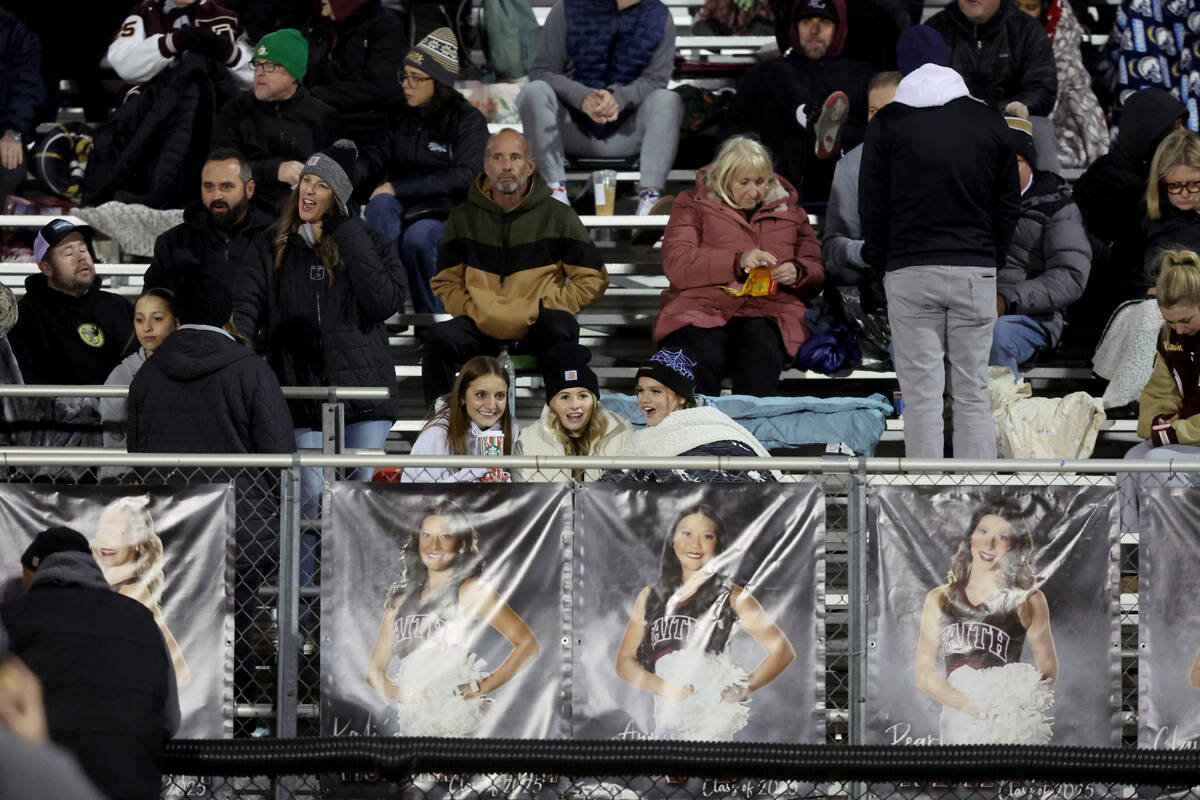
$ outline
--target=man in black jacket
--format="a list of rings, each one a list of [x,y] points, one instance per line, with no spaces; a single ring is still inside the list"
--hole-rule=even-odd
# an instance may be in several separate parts
[[[308,44],[297,29],[282,29],[264,36],[255,47],[253,60],[254,72],[253,91],[243,93],[223,106],[214,126],[212,145],[215,149],[233,149],[243,154],[250,165],[255,186],[254,204],[273,216],[278,215],[281,204],[298,182],[303,159],[339,138],[340,122],[336,112],[331,106],[315,97],[301,85],[307,71]]]
[[[988,360],[997,305],[997,270],[1004,262],[1020,209],[1017,164],[1002,117],[969,95],[961,75],[943,64],[947,55],[944,41],[926,25],[909,27],[900,37],[901,80],[892,103],[878,111],[865,136],[859,183],[859,209],[864,237],[863,258],[877,272],[883,272],[897,376],[905,397],[904,426],[905,452],[909,458],[940,458],[943,454],[943,389],[948,388],[953,400],[953,451],[957,458],[996,458],[996,442],[987,390]]]
[[[201,202],[190,204],[184,213],[184,222],[162,233],[156,241],[154,255],[144,277],[145,288],[165,287],[174,289],[185,274],[198,273],[210,276],[233,293],[240,278],[246,253],[267,237],[267,229],[275,222],[271,216],[254,207],[251,202],[256,187],[246,158],[238,151],[223,149],[212,151],[202,171]]]
[[[791,49],[784,56],[753,67],[741,78],[733,107],[721,132],[721,138],[745,132],[754,132],[773,153],[777,172],[793,184],[806,202],[828,199],[835,164],[842,151],[860,143],[866,123],[868,86],[873,71],[868,64],[840,56],[849,33],[844,0],[795,0],[792,12]]]
[[[320,0],[321,15],[310,22],[304,33],[309,45],[307,84],[314,96],[330,105],[342,115],[345,133],[351,140],[364,141],[383,127],[388,110],[402,99],[397,76],[409,46],[400,17],[383,8],[380,0]]]
[[[930,18],[928,25],[940,33],[950,49],[950,66],[962,76],[972,96],[982,99],[998,111],[1020,117],[1049,116],[1054,106],[1057,90],[1056,69],[1051,45],[1043,27],[1036,19],[1018,9],[1012,0],[957,0]]]
[[[161,788],[163,745],[179,729],[180,713],[175,674],[163,637],[150,610],[136,600],[111,589],[82,534],[63,526],[40,532],[22,558],[22,566],[34,572],[27,595],[0,606],[0,619],[10,635],[12,652],[21,658],[41,681],[50,737],[75,755],[88,776],[108,798],[159,798]]]
[[[253,453],[286,453],[295,452],[292,419],[274,373],[249,347],[239,343],[223,327],[230,319],[232,307],[229,290],[209,276],[193,274],[177,285],[176,309],[183,324],[160,345],[135,376],[129,391],[126,415],[127,451],[132,452]]]
[[[33,250],[40,272],[25,279],[26,293],[18,305],[18,320],[8,337],[26,383],[89,385],[103,384],[112,370],[125,356],[133,340],[133,309],[128,301],[116,294],[101,291],[102,281],[96,276],[93,259],[81,230],[66,219],[55,219],[37,233]]]

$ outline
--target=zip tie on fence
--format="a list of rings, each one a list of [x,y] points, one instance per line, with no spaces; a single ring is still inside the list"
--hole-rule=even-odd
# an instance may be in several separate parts
[[[647,741],[529,740],[349,737],[337,738],[214,740],[175,740],[166,744],[164,770],[169,773],[223,776],[313,774],[347,772],[373,772],[392,778],[421,773],[531,772],[582,776],[683,775],[694,777],[727,777],[733,772],[743,777],[789,780],[890,782],[894,781],[949,782],[999,780],[1138,785],[1194,785],[1200,782],[1200,751],[1067,747],[1001,746],[903,747]]]

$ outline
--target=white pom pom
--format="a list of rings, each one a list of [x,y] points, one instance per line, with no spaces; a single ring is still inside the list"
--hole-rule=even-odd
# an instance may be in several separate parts
[[[1047,713],[1053,705],[1054,695],[1050,680],[1044,677],[1036,667],[1025,663],[1012,663],[1003,666],[977,670],[970,667],[961,667],[950,674],[948,682],[968,697],[970,703],[983,715],[980,720],[948,708],[944,716],[942,743],[1016,744],[1039,745],[1048,744],[1052,736],[1053,717]]]
[[[721,697],[726,687],[747,687],[748,674],[735,664],[727,653],[715,654],[702,652],[696,649],[687,649],[668,654],[657,661],[654,671],[658,676],[677,686],[693,686],[694,692],[680,701],[657,696],[655,710],[656,735],[669,738],[714,741],[728,741],[748,723],[749,701],[727,702]]]
[[[472,735],[479,727],[492,699],[485,696],[467,698],[458,693],[458,687],[465,684],[478,691],[479,683],[486,675],[487,664],[463,645],[422,647],[406,656],[388,678],[408,694],[424,694],[411,702],[399,702],[394,704],[398,720],[408,735],[458,737]]]

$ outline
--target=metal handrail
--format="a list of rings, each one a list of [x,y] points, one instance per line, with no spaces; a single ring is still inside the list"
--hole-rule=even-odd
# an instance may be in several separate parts
[[[586,469],[689,469],[735,471],[764,470],[834,474],[856,473],[869,475],[995,473],[1043,473],[1048,474],[1079,473],[1095,475],[1136,472],[1200,473],[1200,462],[1109,459],[1069,460],[1041,459],[954,460],[859,457],[736,457],[708,456],[627,458],[623,457],[394,455],[244,454],[130,454],[93,448],[0,448],[0,457],[7,466],[50,466],[239,467],[289,468],[296,466],[320,468],[390,467],[403,468],[496,468],[552,471]]]
[[[29,385],[1,384],[0,389],[0,397],[126,397],[129,390],[129,386],[88,386],[43,384]],[[388,387],[337,387],[287,386],[282,388],[283,396],[288,399],[323,399],[333,403],[342,400],[385,400],[391,396]]]

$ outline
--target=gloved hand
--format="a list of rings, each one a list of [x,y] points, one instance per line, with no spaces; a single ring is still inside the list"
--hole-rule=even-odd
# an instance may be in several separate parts
[[[172,32],[172,47],[177,53],[186,50],[210,57],[222,63],[227,63],[234,53],[234,43],[229,39],[214,33],[210,30],[192,25]]]

